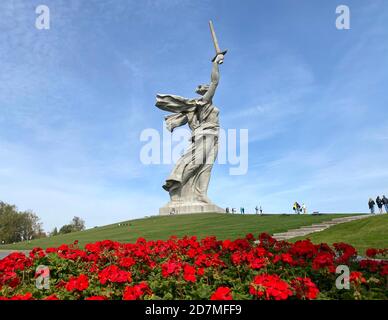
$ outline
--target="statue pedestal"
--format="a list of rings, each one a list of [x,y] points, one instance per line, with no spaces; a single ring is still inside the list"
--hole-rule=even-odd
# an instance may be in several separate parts
[[[214,204],[199,203],[181,202],[170,202],[163,207],[159,209],[159,215],[170,215],[185,214],[208,213],[225,213],[225,209],[222,208]]]

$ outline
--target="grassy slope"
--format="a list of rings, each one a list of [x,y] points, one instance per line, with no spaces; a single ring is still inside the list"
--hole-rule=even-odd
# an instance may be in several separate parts
[[[337,242],[345,242],[351,244],[357,248],[359,254],[364,254],[366,249],[373,247],[376,248],[388,248],[388,214],[384,214],[360,220],[337,225],[323,231],[306,236],[315,243],[320,243],[325,242],[329,244]],[[296,237],[293,241],[301,239]]]
[[[267,232],[271,234],[279,232],[283,232],[298,227],[329,220],[335,217],[345,216],[343,215],[281,215],[266,215],[262,216],[254,215],[198,214],[194,215],[169,216],[161,217],[157,216],[148,218],[129,221],[130,225],[118,226],[118,223],[102,227],[91,229],[85,231],[36,240],[29,243],[19,243],[14,245],[0,246],[0,249],[29,249],[37,246],[45,248],[52,246],[58,246],[64,243],[71,243],[75,240],[79,240],[80,245],[101,240],[109,239],[124,242],[133,242],[139,237],[143,237],[148,240],[167,239],[172,235],[180,237],[186,235],[195,235],[199,237],[214,235],[221,239],[242,237],[251,232],[256,236],[260,233]]]

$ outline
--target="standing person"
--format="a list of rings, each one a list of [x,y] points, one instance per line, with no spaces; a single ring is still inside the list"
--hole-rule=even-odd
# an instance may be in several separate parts
[[[259,209],[257,205],[256,204],[255,210],[256,216],[258,213]]]
[[[264,214],[263,213],[263,210],[261,206],[260,205],[259,211],[260,209],[260,215]]]
[[[297,212],[297,202],[294,202],[293,206],[293,210],[296,214]]]
[[[307,214],[307,208],[305,204],[303,202],[302,206],[303,214]]]
[[[294,205],[296,214],[300,214],[300,211],[301,207],[299,203],[297,202],[296,201]]]
[[[236,211],[236,209],[234,208],[232,208],[232,213],[233,215]]]
[[[368,205],[371,212],[371,214],[374,214],[375,213],[374,209],[375,203],[373,199],[371,197],[368,202]]]
[[[382,200],[381,200],[380,196],[377,196],[376,201],[376,203],[379,209],[379,213],[382,214],[383,212],[382,208],[383,204]]]
[[[384,194],[382,199],[385,209],[386,213],[388,213],[388,198],[384,197],[386,196]]]
[[[226,207],[226,212],[228,215],[229,211],[229,207]]]
[[[242,207],[242,214],[245,214],[245,209],[246,208]]]

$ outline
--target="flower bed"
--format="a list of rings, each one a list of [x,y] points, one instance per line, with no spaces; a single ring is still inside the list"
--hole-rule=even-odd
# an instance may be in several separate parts
[[[218,241],[215,237],[208,237],[199,241],[196,237],[187,237],[180,239],[173,237],[166,241],[150,241],[140,238],[133,244],[120,243],[107,240],[86,245],[84,249],[79,248],[77,243],[44,250],[36,248],[27,256],[21,253],[13,253],[0,261],[0,300],[23,300],[42,299],[46,300],[67,299],[103,300],[198,299],[228,300],[235,299],[271,299],[275,300],[294,299],[388,299],[387,289],[388,261],[367,258],[360,261],[356,259],[357,252],[352,246],[342,243],[334,244],[332,248],[325,244],[314,245],[308,240],[299,241],[294,244],[283,241],[277,241],[266,234],[260,234],[258,244],[252,234],[248,234],[244,239]],[[336,289],[336,278],[341,275],[336,273],[336,268],[339,264],[349,266],[349,289]],[[36,285],[37,279],[41,279],[43,271],[35,272],[40,265],[48,266],[50,273],[49,289],[38,289]],[[367,253],[372,257],[380,257],[387,254],[388,250],[369,249]]]

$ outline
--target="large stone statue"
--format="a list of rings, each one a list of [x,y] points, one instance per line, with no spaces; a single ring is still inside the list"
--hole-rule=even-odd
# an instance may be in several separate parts
[[[219,122],[219,111],[214,105],[212,101],[218,85],[220,76],[219,71],[219,65],[223,63],[226,51],[222,52],[219,48],[212,23],[210,22],[211,31],[216,51],[216,55],[212,61],[211,84],[199,85],[196,90],[200,97],[192,99],[187,99],[176,95],[158,94],[157,97],[156,106],[160,109],[173,113],[165,118],[167,129],[172,132],[176,128],[187,124],[192,132],[189,146],[185,154],[179,159],[170,175],[163,186],[163,188],[170,193],[170,202],[159,210],[161,215],[176,214],[211,212],[224,212],[223,209],[213,204],[207,196],[207,192],[212,168],[217,156],[218,150]]]

